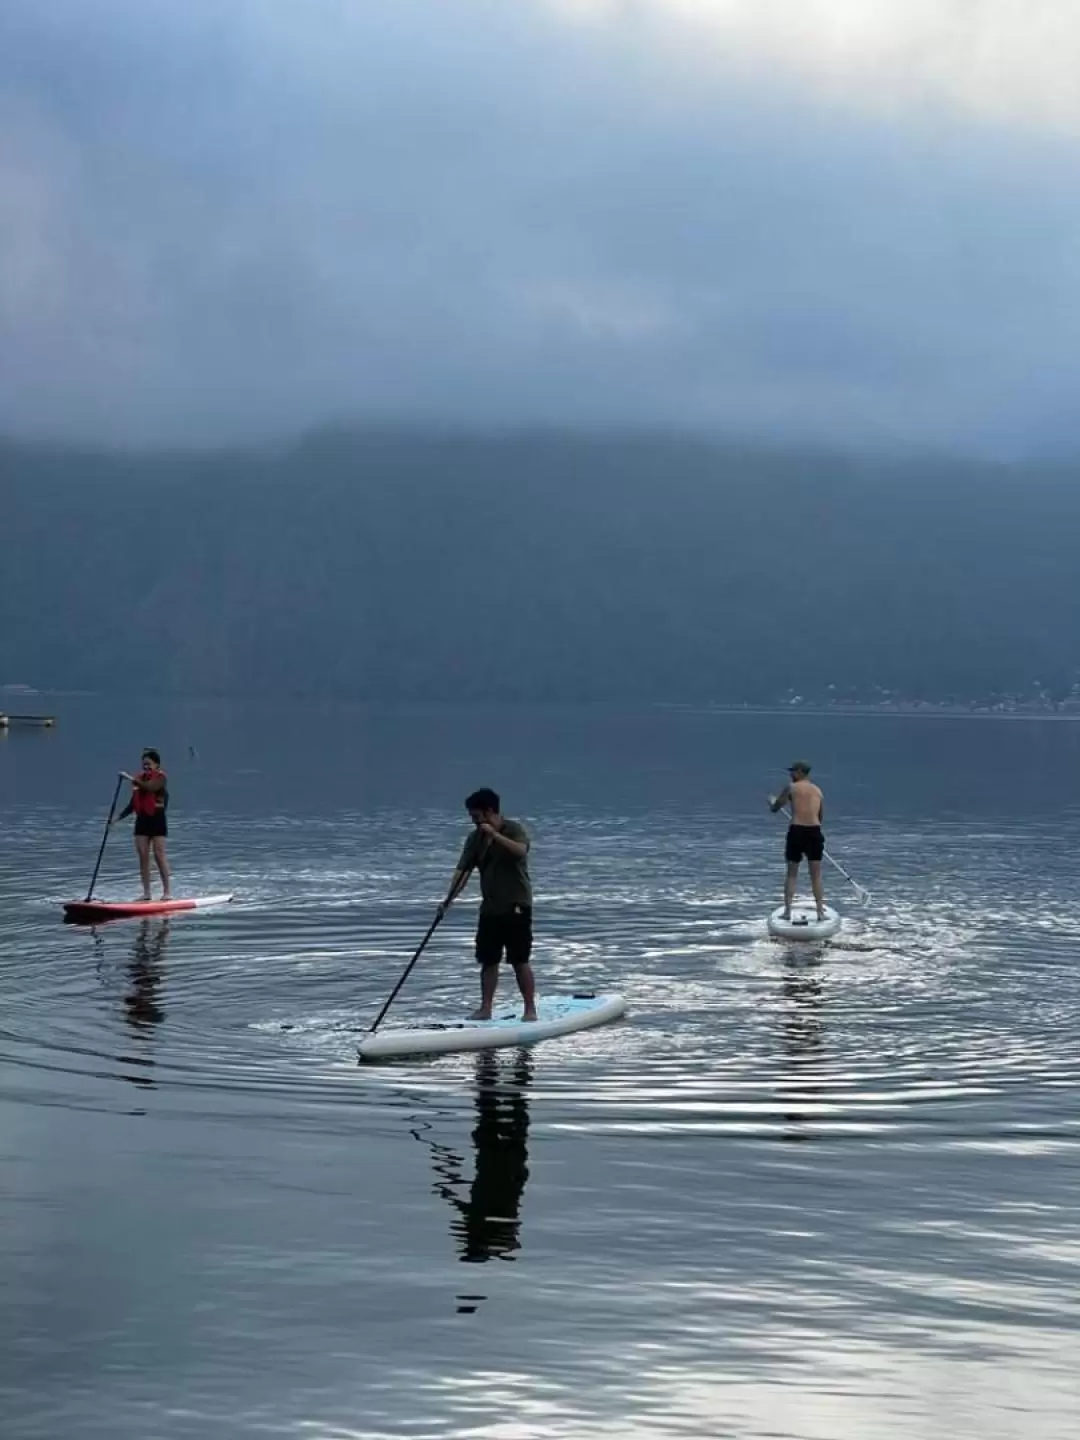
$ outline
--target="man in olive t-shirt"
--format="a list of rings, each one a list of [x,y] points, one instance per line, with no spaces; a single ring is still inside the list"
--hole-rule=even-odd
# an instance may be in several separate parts
[[[439,908],[441,916],[463,890],[474,868],[479,871],[482,898],[475,945],[476,958],[481,967],[481,1004],[471,1019],[490,1020],[503,954],[513,967],[524,1004],[523,1021],[536,1021],[535,984],[531,963],[532,937],[532,890],[528,867],[529,837],[524,825],[501,816],[499,795],[486,787],[469,796],[465,804],[475,828],[464,844],[446,899]]]

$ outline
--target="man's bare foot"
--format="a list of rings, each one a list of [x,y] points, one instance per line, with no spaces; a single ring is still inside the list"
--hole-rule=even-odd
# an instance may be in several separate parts
[[[819,910],[817,917],[819,923],[824,923],[826,919],[826,915],[824,910]]]
[[[475,1021],[487,1021],[492,1019],[492,1011],[481,1006],[470,1015],[469,1019]]]
[[[164,891],[162,898],[163,902],[170,902],[172,899],[171,893],[168,891]]]
[[[538,1018],[535,1008],[525,1010],[522,1016],[522,1023],[537,1022]]]
[[[791,920],[791,915],[790,910],[785,910],[781,917],[783,921],[789,923]]]

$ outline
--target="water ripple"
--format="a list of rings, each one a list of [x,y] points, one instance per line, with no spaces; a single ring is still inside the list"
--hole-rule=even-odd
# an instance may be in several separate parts
[[[229,909],[85,929],[59,923],[77,859],[95,848],[91,825],[57,848],[54,814],[16,814],[0,841],[0,905],[5,921],[0,1022],[0,1100],[15,1116],[71,1115],[87,1125],[156,1120],[136,1159],[118,1142],[109,1157],[151,1215],[182,1184],[174,1243],[200,1275],[198,1360],[165,1415],[129,1313],[93,1318],[114,1339],[109,1379],[67,1390],[48,1363],[52,1318],[34,1302],[11,1350],[28,1374],[45,1365],[52,1398],[18,1390],[25,1440],[61,1433],[76,1412],[84,1435],[506,1436],[697,1435],[862,1440],[972,1433],[948,1419],[925,1422],[903,1365],[958,1394],[988,1440],[1015,1440],[998,1365],[1023,1361],[1064,1437],[1071,1396],[1080,1232],[1069,1207],[1040,1193],[1029,1168],[1074,1167],[1080,1150],[1077,883],[1058,857],[1059,836],[1029,834],[1023,872],[954,829],[862,825],[854,852],[872,904],[848,905],[840,941],[825,948],[784,946],[765,933],[777,878],[775,839],[717,833],[706,821],[548,816],[538,900],[538,971],[543,987],[621,989],[630,1004],[625,1023],[514,1053],[452,1056],[359,1068],[354,1049],[426,927],[453,860],[457,823],[430,817],[346,816],[315,830],[275,816],[195,829],[174,852],[185,890],[237,892]],[[471,903],[450,916],[392,1012],[391,1023],[453,1014],[472,1001]],[[34,1181],[14,1179],[20,1200],[7,1258],[30,1295],[56,1295],[41,1243],[32,1246]],[[285,1377],[272,1402],[234,1396],[255,1336],[261,1369]],[[115,853],[104,888],[131,886],[126,854]],[[486,1325],[478,1348],[448,1326]],[[50,1241],[77,1258],[80,1248],[64,1233]],[[10,1176],[29,1163],[14,1140]],[[485,1268],[448,1276],[447,1262]],[[423,1358],[410,1365],[399,1332]]]

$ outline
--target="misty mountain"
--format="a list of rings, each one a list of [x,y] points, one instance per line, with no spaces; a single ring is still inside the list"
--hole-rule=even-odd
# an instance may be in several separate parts
[[[1077,473],[930,462],[880,463],[822,454],[779,453],[656,435],[370,433],[317,435],[275,452],[112,454],[0,444],[0,681],[73,689],[385,699],[472,699],[489,691],[516,700],[774,701],[789,695],[868,694],[877,686],[927,700],[1029,690],[1035,680],[1064,693],[1080,667],[1080,590],[1076,569],[1080,492]]]

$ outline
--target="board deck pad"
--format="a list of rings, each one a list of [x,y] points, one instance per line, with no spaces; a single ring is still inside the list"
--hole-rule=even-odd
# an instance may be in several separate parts
[[[393,1027],[365,1036],[358,1045],[358,1057],[361,1061],[526,1045],[608,1023],[623,1016],[627,1007],[621,994],[579,994],[537,998],[538,1019],[534,1022],[522,1022],[520,1001],[512,1008],[504,1006],[490,1021],[477,1021],[462,1017],[423,1027]]]
[[[773,937],[796,941],[818,941],[830,938],[840,930],[842,923],[841,915],[826,904],[824,921],[818,921],[816,905],[812,899],[797,900],[792,904],[790,920],[784,920],[782,905],[773,911],[768,918],[768,931]]]
[[[210,908],[230,903],[234,897],[231,893],[201,897],[182,897],[170,900],[124,901],[84,900],[65,902],[62,907],[66,918],[76,923],[92,923],[120,919],[159,915],[166,915],[199,909]]]

